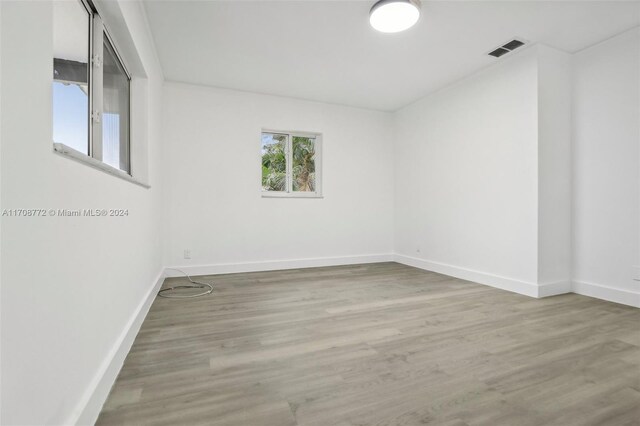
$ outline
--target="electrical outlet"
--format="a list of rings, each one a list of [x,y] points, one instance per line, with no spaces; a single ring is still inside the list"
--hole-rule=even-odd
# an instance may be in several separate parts
[[[420,253],[421,252],[420,247],[417,247],[416,249],[416,253]]]
[[[184,259],[191,259],[191,250],[189,249],[185,249],[184,252]]]

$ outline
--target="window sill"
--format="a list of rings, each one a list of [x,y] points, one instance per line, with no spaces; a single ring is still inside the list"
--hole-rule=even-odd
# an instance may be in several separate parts
[[[102,162],[73,149],[61,143],[53,143],[53,148],[54,152],[62,156],[84,164],[114,176],[145,188],[149,189],[151,186],[140,181],[123,171],[115,168]]]
[[[283,192],[279,193],[275,192],[271,193],[266,192],[262,192],[261,195],[262,198],[298,198],[302,199],[306,198],[315,199],[320,199],[324,198],[322,194],[314,193],[285,193]]]

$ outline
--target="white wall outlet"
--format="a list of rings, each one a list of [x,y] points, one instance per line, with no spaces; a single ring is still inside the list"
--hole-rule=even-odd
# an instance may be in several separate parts
[[[189,249],[185,249],[184,252],[184,259],[191,259],[191,250]]]
[[[421,252],[420,247],[417,247],[416,249],[416,253],[420,253]]]

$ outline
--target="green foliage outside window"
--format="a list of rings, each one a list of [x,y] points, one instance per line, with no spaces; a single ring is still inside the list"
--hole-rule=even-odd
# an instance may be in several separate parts
[[[263,133],[262,138],[262,187],[264,191],[270,191],[287,192],[287,153],[288,135],[282,134]],[[316,191],[315,166],[315,138],[293,136],[291,142],[291,169],[292,175],[291,184],[293,192],[312,192]]]
[[[286,135],[268,134],[263,135],[262,154],[262,186],[264,191],[286,191]]]

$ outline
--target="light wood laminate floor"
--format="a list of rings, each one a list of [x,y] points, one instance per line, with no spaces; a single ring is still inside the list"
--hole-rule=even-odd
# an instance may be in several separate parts
[[[445,426],[610,425],[640,425],[640,309],[572,294],[536,299],[394,263],[374,264],[200,277],[214,283],[215,291],[208,297],[183,300],[156,298],[99,418],[98,425],[185,425],[284,426],[441,425]],[[187,281],[173,278],[164,284]]]

